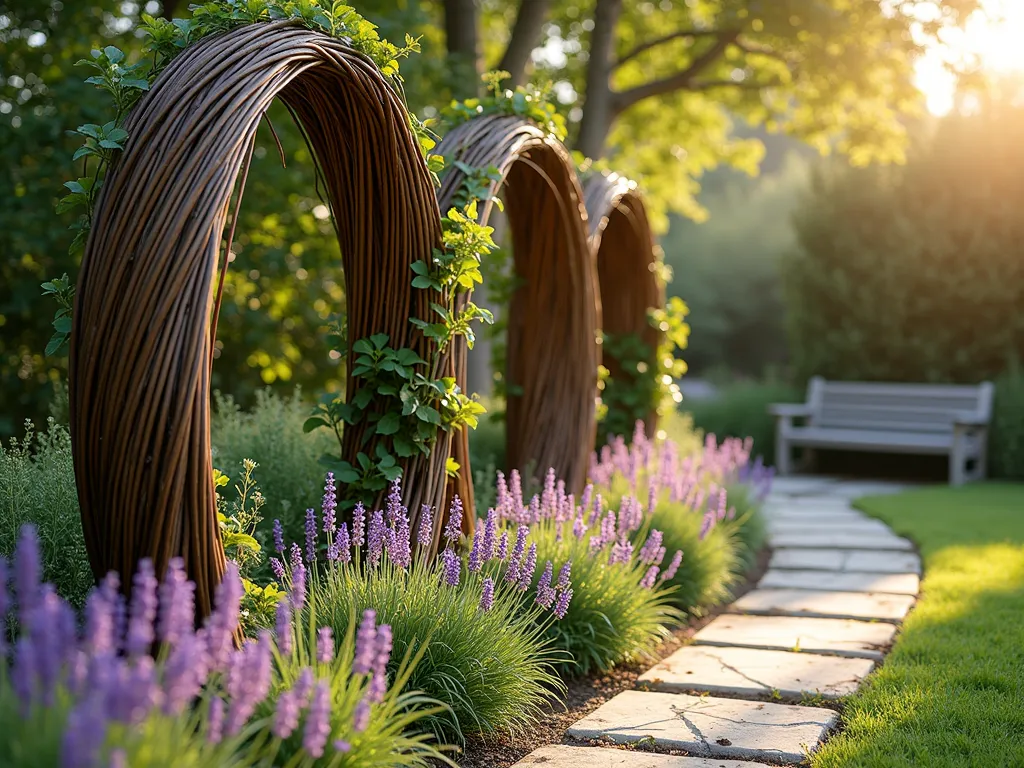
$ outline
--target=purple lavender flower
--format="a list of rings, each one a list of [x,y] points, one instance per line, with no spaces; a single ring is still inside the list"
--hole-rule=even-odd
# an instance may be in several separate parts
[[[286,571],[283,563],[278,558],[274,557],[270,559],[270,565],[275,578],[278,582],[283,582],[286,576]]]
[[[714,512],[709,508],[703,516],[698,540],[703,541],[714,527],[716,522]]]
[[[521,567],[519,575],[519,589],[523,591],[527,590],[532,582],[537,562],[537,544],[532,542]]]
[[[482,555],[482,537],[481,532],[478,528],[474,534],[470,553],[468,559],[468,570],[473,573],[479,572],[482,568],[484,558]]]
[[[555,517],[556,508],[556,500],[555,485],[556,475],[553,468],[549,468],[545,476],[545,480],[540,502],[540,512],[545,517]]]
[[[616,515],[614,511],[609,511],[602,522],[600,538],[602,542],[602,546],[609,543],[614,540],[616,531]]]
[[[35,526],[30,523],[22,526],[18,543],[14,555],[14,582],[19,611],[19,619],[23,622],[38,601],[41,575],[41,565],[38,538]]]
[[[493,509],[489,509],[484,527],[481,555],[483,561],[486,562],[490,560],[494,557],[495,551],[499,516],[497,510]]]
[[[328,535],[329,541],[333,536],[336,524],[336,510],[337,506],[335,480],[333,472],[328,472],[326,476],[324,494],[322,503],[323,531]]]
[[[499,470],[496,474],[496,507],[503,518],[507,517],[511,507],[511,501],[504,473]]]
[[[588,483],[584,490],[580,500],[580,510],[581,514],[585,513],[590,506],[593,496],[594,487],[593,483]]]
[[[335,555],[335,559],[347,564],[351,562],[352,556],[348,526],[349,525],[343,521],[339,527],[338,527],[333,546],[333,552]]]
[[[346,753],[350,751],[352,746],[350,742],[342,739],[336,739],[332,745],[335,751],[341,753]]]
[[[573,528],[573,534],[577,540],[582,540],[586,533],[587,527],[584,518],[584,513],[581,508],[574,521]]]
[[[238,734],[270,690],[272,670],[272,652],[270,634],[266,631],[262,631],[257,642],[248,642],[241,651],[235,653],[229,671],[227,681],[227,689],[231,702],[225,725],[227,734],[233,736]]]
[[[683,555],[682,550],[677,550],[667,569],[662,573],[661,578],[664,581],[670,581],[675,575],[681,563]]]
[[[362,547],[365,542],[365,519],[366,515],[365,508],[361,502],[357,502],[353,510],[352,525],[352,546],[357,547]]]
[[[326,626],[319,629],[317,635],[317,654],[318,662],[322,664],[328,664],[334,659],[334,639],[332,629]]]
[[[353,712],[353,721],[352,726],[354,731],[358,733],[365,731],[369,724],[370,720],[371,710],[370,703],[364,698],[359,701],[356,705]]]
[[[443,577],[446,584],[457,587],[460,582],[461,560],[455,552],[450,548],[446,548],[441,556]]]
[[[419,523],[417,531],[417,542],[422,547],[431,547],[433,539],[433,520],[431,507],[424,503],[421,508]]]
[[[508,530],[503,530],[498,542],[496,550],[496,558],[504,562],[508,555],[509,543]]]
[[[292,603],[293,609],[297,614],[301,612],[305,604],[307,591],[306,578],[306,570],[303,565],[292,571],[292,575],[291,587],[289,596]]]
[[[205,680],[207,672],[205,667],[202,643],[195,634],[186,633],[170,651],[165,665],[163,677],[164,698],[163,707],[165,714],[176,716],[183,712],[188,704],[198,695]]]
[[[400,515],[406,514],[407,510],[402,503],[402,495],[400,478],[396,478],[392,483],[390,489],[386,502],[386,518],[388,525],[394,525]]]
[[[569,587],[570,583],[572,562],[570,561],[565,562],[560,570],[557,585],[556,585],[559,590],[564,590]]]
[[[156,637],[162,641],[173,645],[194,625],[194,598],[195,584],[189,581],[185,572],[184,561],[180,556],[171,559],[159,590],[160,611]]]
[[[87,599],[85,611],[85,625],[84,650],[93,656],[104,654],[111,654],[115,652],[117,643],[114,609],[103,590],[93,590]],[[0,632],[0,643],[6,633]]]
[[[126,639],[126,651],[134,657],[147,653],[155,640],[154,625],[157,613],[158,601],[157,594],[158,582],[155,576],[152,561],[147,558],[139,562],[138,570],[133,580],[133,586],[127,638]]]
[[[367,557],[369,564],[375,566],[379,564],[383,553],[386,527],[384,523],[383,511],[379,510],[375,510],[372,514],[369,525],[367,535]]]
[[[510,474],[512,502],[517,515],[522,510],[523,504],[523,498],[520,471],[513,469]]]
[[[69,714],[66,722],[61,745],[61,765],[65,768],[91,768],[96,765],[101,747],[106,739],[107,725],[106,713],[93,699],[86,699],[76,704]]]
[[[406,569],[410,567],[412,563],[410,521],[405,511],[400,511],[396,517],[394,535],[391,540],[391,545],[388,551],[391,561],[400,568]]]
[[[352,667],[353,674],[366,675],[371,671],[376,657],[376,643],[377,639],[376,612],[372,609],[366,609],[363,614],[363,618],[356,632],[354,657]]]
[[[482,582],[482,592],[479,605],[479,609],[485,612],[489,611],[493,607],[495,586],[493,579],[489,577],[485,577]]]
[[[330,720],[331,700],[331,691],[329,683],[325,681],[321,681],[316,684],[306,721],[303,737],[303,748],[312,758],[320,758],[324,753],[326,744],[331,732]]]
[[[283,554],[285,551],[284,535],[282,523],[279,519],[275,519],[274,522],[273,529],[274,549],[279,554]]]
[[[376,655],[374,662],[373,676],[368,687],[368,700],[378,702],[382,700],[386,692],[387,678],[387,665],[390,659],[393,641],[391,626],[383,623],[378,628]]]
[[[567,613],[573,594],[573,590],[569,588],[559,592],[555,604],[553,612],[559,620],[563,619]]]
[[[651,532],[647,540],[638,553],[638,558],[641,563],[648,564],[656,564],[661,562],[665,555],[665,548],[662,544],[663,538],[663,533],[655,528]]]
[[[300,717],[303,707],[303,703],[293,690],[285,690],[278,698],[272,730],[273,735],[280,739],[286,739],[293,733],[298,726]]]
[[[524,525],[518,526],[516,541],[509,559],[505,576],[505,580],[510,583],[515,583],[519,581],[520,577],[520,569],[521,563],[524,553],[526,540],[528,535],[528,527]]]
[[[452,499],[450,507],[448,520],[444,529],[444,535],[446,540],[450,543],[457,541],[461,538],[462,520],[464,511],[462,502],[459,496],[455,495]]]
[[[633,544],[628,539],[624,538],[613,545],[609,559],[609,564],[628,564],[632,558],[633,552]]]
[[[317,523],[315,511],[311,508],[306,510],[305,531],[306,560],[311,564],[316,560],[317,548]]]
[[[654,512],[657,505],[658,493],[658,488],[653,479],[649,481],[648,490],[647,514],[651,514]]]
[[[655,565],[651,565],[643,578],[640,582],[640,588],[649,589],[653,588],[659,572],[659,566]]]
[[[298,544],[292,542],[290,553],[290,566],[292,570],[296,569],[302,566],[303,564],[302,552]]]
[[[308,703],[309,697],[312,691],[314,682],[314,676],[311,667],[304,667],[300,672],[293,689],[301,705],[304,706]]]
[[[223,736],[223,727],[225,716],[225,710],[224,701],[218,696],[214,696],[211,701],[207,725],[207,741],[211,744],[216,744],[220,742]]]
[[[282,600],[277,603],[275,619],[275,633],[279,650],[284,655],[290,655],[292,651],[292,614],[290,601]]]
[[[540,578],[537,586],[535,602],[544,608],[550,608],[556,597],[556,590],[551,587],[551,583],[553,576],[553,563],[549,560],[546,564],[545,569]]]
[[[222,581],[215,591],[215,609],[206,622],[206,634],[207,648],[210,659],[211,671],[222,671],[234,644],[234,633],[239,623],[239,610],[244,591],[237,567],[234,563],[229,562]]]

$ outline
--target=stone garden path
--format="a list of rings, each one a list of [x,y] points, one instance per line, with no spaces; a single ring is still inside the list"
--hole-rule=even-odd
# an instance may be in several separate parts
[[[885,525],[853,509],[850,500],[865,495],[898,491],[900,485],[842,481],[825,478],[777,478],[765,506],[773,552],[767,571],[758,585],[695,634],[692,641],[640,676],[637,690],[623,691],[568,729],[567,741],[593,741],[634,747],[554,745],[537,749],[514,768],[752,768],[801,764],[837,724],[838,713],[821,704],[853,693],[890,647],[899,625],[916,600],[921,564],[909,541],[898,537]],[[685,751],[687,758],[656,752]]]

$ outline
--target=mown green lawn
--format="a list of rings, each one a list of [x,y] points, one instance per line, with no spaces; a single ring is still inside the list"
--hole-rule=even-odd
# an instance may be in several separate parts
[[[911,766],[929,768],[994,768],[1024,766],[1024,485],[985,483],[956,488],[927,488],[896,496],[861,499],[856,506],[886,522],[921,548],[925,571],[921,600],[910,614],[886,663],[846,705],[843,732],[830,739],[812,761],[815,768]]]
[[[996,768],[1024,766],[1024,485],[992,484],[950,488],[931,488],[892,496],[861,499],[856,505],[919,544],[925,568],[921,599],[905,623],[894,649],[881,667],[845,706],[843,731],[831,739],[812,760],[814,768],[911,766],[929,768]]]

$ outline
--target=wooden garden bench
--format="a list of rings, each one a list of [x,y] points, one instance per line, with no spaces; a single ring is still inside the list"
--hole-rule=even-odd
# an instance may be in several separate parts
[[[768,411],[776,417],[776,469],[781,476],[792,472],[791,451],[793,447],[918,454],[948,455],[950,485],[957,485],[984,477],[986,466],[987,427],[990,421],[994,386],[989,381],[973,386],[839,382],[816,377],[809,380],[805,404],[772,404]]]

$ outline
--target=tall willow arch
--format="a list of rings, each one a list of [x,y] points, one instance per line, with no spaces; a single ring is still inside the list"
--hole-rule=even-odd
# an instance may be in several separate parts
[[[75,468],[87,546],[94,573],[133,573],[139,558],[151,557],[160,573],[172,556],[181,555],[196,586],[197,612],[207,614],[226,565],[217,527],[210,449],[210,379],[213,287],[234,190],[264,111],[279,97],[298,120],[317,160],[336,224],[344,269],[351,339],[386,332],[393,347],[410,347],[429,360],[427,343],[408,318],[428,318],[431,292],[411,289],[411,263],[428,258],[440,241],[440,221],[434,191],[400,96],[369,59],[337,40],[282,21],[246,26],[189,47],[170,64],[124,122],[130,137],[116,166],[107,176],[83,259],[76,302],[71,350],[70,404]],[[442,432],[431,456],[409,461],[403,477],[409,506],[442,504],[451,438]],[[343,457],[374,448],[357,427],[344,431]],[[348,377],[348,395],[358,392],[359,382]],[[443,368],[454,373],[450,356]]]
[[[603,318],[602,332],[610,336],[636,335],[653,353],[661,342],[662,333],[650,323],[648,315],[649,309],[665,307],[665,291],[657,273],[658,260],[655,239],[649,223],[645,205],[635,182],[613,173],[593,173],[584,184],[586,206],[589,218],[589,236],[596,258]],[[625,370],[612,355],[604,354],[603,362],[612,380],[636,374]],[[656,427],[657,413],[652,407],[644,419],[648,434],[652,434]]]
[[[506,380],[522,389],[507,399],[507,463],[513,467],[524,467],[533,461],[538,472],[553,467],[570,489],[583,490],[589,454],[594,443],[597,379],[600,351],[597,339],[601,311],[594,260],[587,239],[586,212],[576,170],[564,145],[527,120],[512,116],[484,115],[458,125],[446,134],[436,150],[451,164],[456,159],[473,168],[497,167],[511,235],[515,270],[524,283],[512,296],[509,312]],[[455,167],[444,178],[438,196],[441,208],[447,211],[466,177]],[[455,435],[454,456],[464,468],[469,466],[467,434]],[[463,338],[454,351],[459,380],[465,382],[467,348]],[[479,220],[486,222],[491,212],[491,202],[479,209]]]

